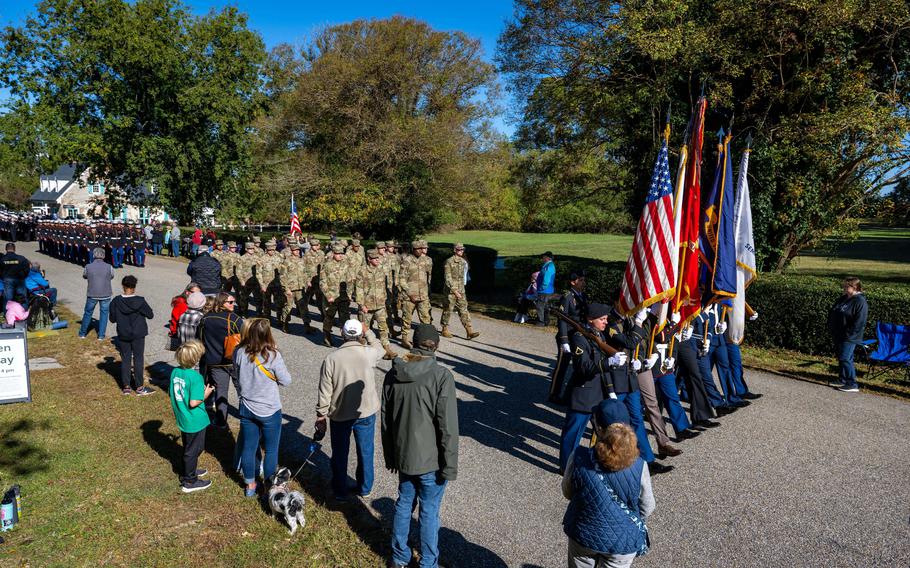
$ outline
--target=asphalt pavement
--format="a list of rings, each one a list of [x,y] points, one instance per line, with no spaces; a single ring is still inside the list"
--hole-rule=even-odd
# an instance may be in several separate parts
[[[910,566],[910,404],[867,393],[847,394],[817,385],[757,372],[746,372],[750,388],[765,395],[749,407],[719,420],[723,425],[678,445],[685,453],[668,461],[676,470],[653,478],[657,508],[648,522],[653,551],[636,562],[637,566],[721,567],[740,566]],[[566,540],[560,524],[567,505],[561,493],[556,457],[563,412],[545,402],[554,351],[553,332],[475,316],[475,328],[483,335],[468,342],[457,319],[453,331],[458,337],[442,342],[438,359],[456,374],[461,435],[458,480],[449,484],[443,501],[440,543],[443,565],[455,567],[557,567],[566,565]],[[303,336],[300,320],[294,317],[289,336],[277,330],[275,335],[295,381],[282,392],[285,420],[282,443],[285,455],[301,457],[313,428],[319,366],[330,349],[316,343],[321,336]],[[164,349],[170,299],[188,283],[185,264],[149,256],[146,267],[117,269],[115,282],[129,272],[140,278],[137,293],[146,297],[155,312],[146,354],[146,365],[171,363],[173,354]],[[42,263],[62,302],[81,315],[86,293],[80,267],[38,253],[36,243],[20,243],[19,252]],[[376,487],[364,510],[387,525],[397,491],[397,479],[383,468],[377,424]],[[329,483],[327,464],[322,456],[315,482]],[[383,361],[377,376],[377,389],[390,363]]]

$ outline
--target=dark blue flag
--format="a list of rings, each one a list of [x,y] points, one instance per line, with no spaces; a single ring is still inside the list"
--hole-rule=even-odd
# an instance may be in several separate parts
[[[702,262],[700,282],[704,292],[704,301],[711,302],[736,295],[736,249],[734,229],[735,225],[735,194],[731,158],[729,152],[730,135],[725,136],[722,128],[719,134],[719,156],[714,183],[702,207],[700,234],[700,251]]]

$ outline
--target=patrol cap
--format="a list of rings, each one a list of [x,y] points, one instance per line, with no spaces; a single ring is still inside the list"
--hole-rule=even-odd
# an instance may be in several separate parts
[[[248,249],[254,249],[255,247],[255,243],[251,242],[246,242],[245,244],[245,248]]]
[[[256,235],[252,237],[252,241],[257,244],[260,243],[261,243],[261,237],[260,237],[257,235]]]
[[[413,249],[424,248],[428,248],[428,246],[427,241],[423,240],[414,240],[416,241],[412,241],[411,245]]]
[[[234,241],[228,241],[227,245],[228,245],[229,248],[235,248],[237,247],[237,243]]]
[[[377,250],[382,248],[386,248],[386,244],[385,241],[378,241],[375,243],[375,247]]]
[[[375,249],[370,249],[367,253],[367,258],[370,259],[379,259],[380,257],[379,251]]]
[[[611,311],[611,307],[608,305],[600,303],[593,303],[589,305],[588,310],[587,319],[592,320],[600,318],[609,315]]]
[[[277,244],[274,240],[270,240],[266,242],[265,248],[268,250],[273,250],[277,249]]]
[[[461,243],[455,243],[454,246],[454,250],[456,251],[461,250],[465,250],[465,248],[463,244]]]
[[[345,252],[345,246],[339,243],[335,243],[337,244],[332,245],[332,249],[331,249],[334,254],[344,254]]]
[[[300,249],[300,245],[296,242],[293,242],[289,244],[291,250],[298,250]]]
[[[220,239],[216,239],[215,241],[215,245],[218,246],[220,246],[224,244],[224,242]]]
[[[360,246],[360,240],[358,239],[354,239],[351,241],[351,245],[354,246]]]

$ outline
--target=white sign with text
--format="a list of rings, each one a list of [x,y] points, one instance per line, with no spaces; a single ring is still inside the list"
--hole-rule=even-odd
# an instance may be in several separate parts
[[[0,403],[22,402],[30,400],[29,372],[25,332],[18,331],[0,332]]]

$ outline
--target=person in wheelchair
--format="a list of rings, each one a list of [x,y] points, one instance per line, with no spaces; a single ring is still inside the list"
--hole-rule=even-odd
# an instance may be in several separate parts
[[[41,295],[46,297],[50,300],[51,306],[56,305],[57,297],[57,289],[50,286],[49,282],[46,278],[38,262],[32,262],[29,273],[25,280],[25,286],[28,291],[30,301],[34,295]]]

